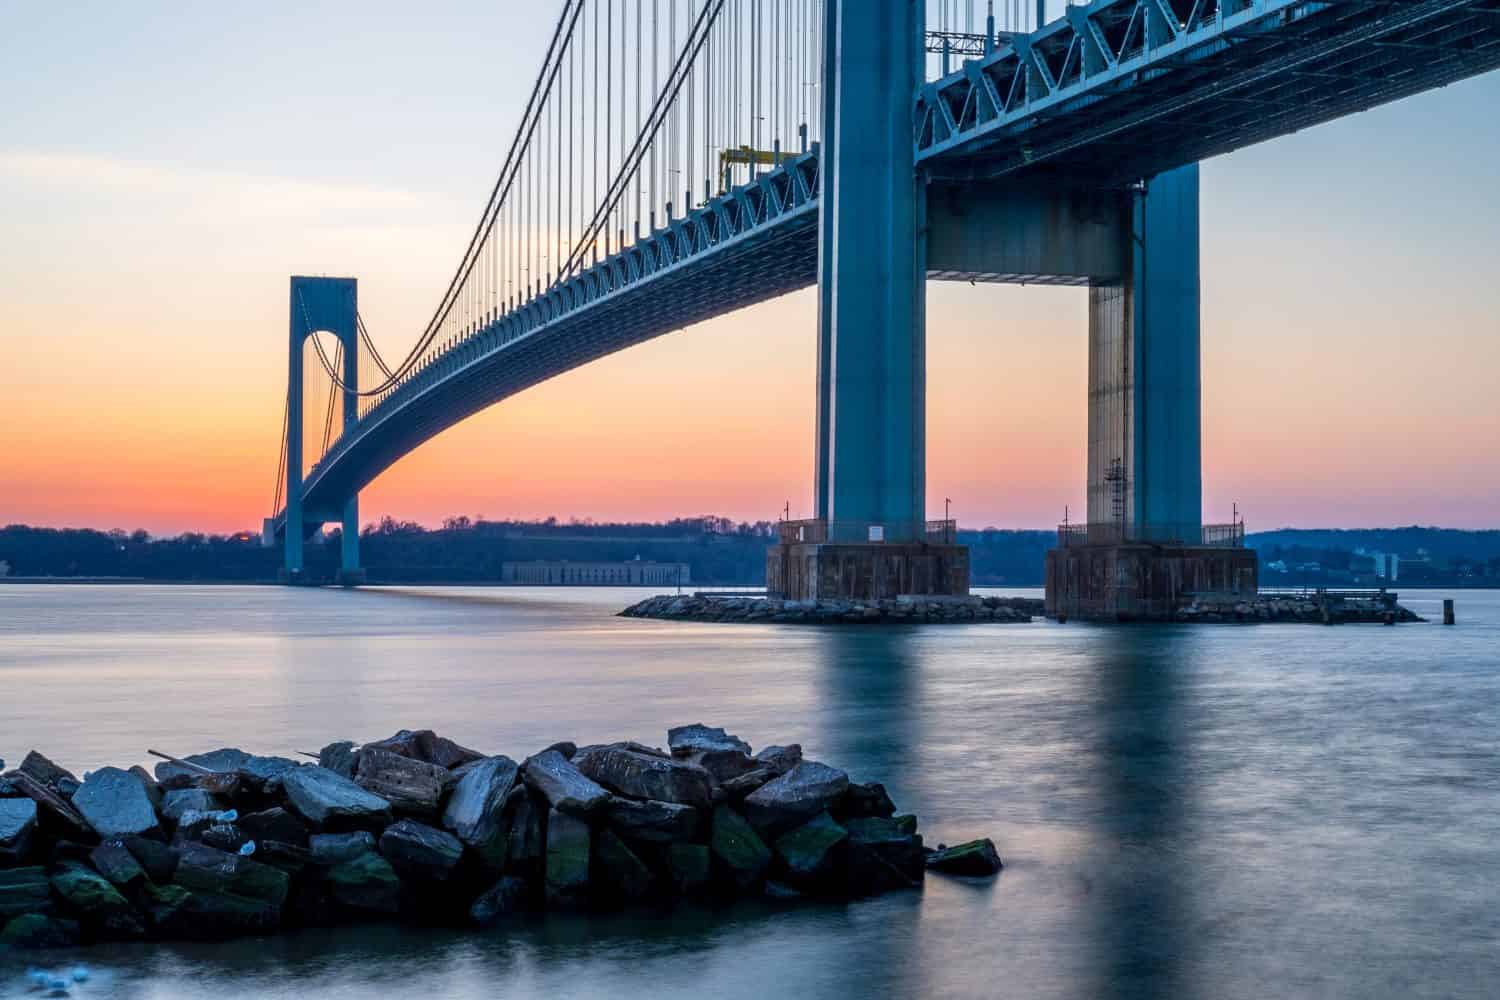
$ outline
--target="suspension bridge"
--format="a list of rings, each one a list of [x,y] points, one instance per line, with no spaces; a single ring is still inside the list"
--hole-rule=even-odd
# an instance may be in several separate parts
[[[363,325],[354,279],[291,278],[288,394],[270,535],[283,539],[288,577],[302,573],[304,540],[324,523],[342,523],[344,579],[358,579],[358,492],[400,457],[463,418],[551,377],[646,340],[804,287],[818,287],[815,517],[786,542],[879,547],[885,561],[935,540],[925,516],[925,281],[1064,283],[1089,288],[1089,526],[1112,538],[1195,545],[1215,542],[1202,522],[1199,354],[1198,161],[1488,71],[1500,64],[1500,0],[1096,0],[1086,3],[950,0],[565,0],[500,175],[430,319],[400,360],[382,358]],[[797,568],[799,556],[772,573],[785,592],[816,592],[821,570]],[[892,570],[892,587],[943,587],[903,562]],[[321,399],[321,442],[309,467],[304,439],[320,425],[310,399]]]

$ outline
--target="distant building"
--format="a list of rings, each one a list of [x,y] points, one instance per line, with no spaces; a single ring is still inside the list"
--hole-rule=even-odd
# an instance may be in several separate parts
[[[637,559],[623,562],[582,562],[558,561],[503,562],[500,580],[504,583],[527,585],[627,586],[669,586],[688,585],[691,581],[688,563],[660,563]]]

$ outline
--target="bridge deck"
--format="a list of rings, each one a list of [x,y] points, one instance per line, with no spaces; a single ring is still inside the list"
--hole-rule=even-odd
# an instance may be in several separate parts
[[[918,101],[915,140],[919,162],[937,174],[960,178],[1043,174],[1092,185],[1126,182],[1285,134],[1500,67],[1500,0],[1159,0],[1097,0],[1030,36],[1023,36],[925,88]],[[1142,13],[1174,9],[1179,23]]]

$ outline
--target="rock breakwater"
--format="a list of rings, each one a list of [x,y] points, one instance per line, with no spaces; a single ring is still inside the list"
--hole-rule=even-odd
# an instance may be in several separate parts
[[[712,595],[660,595],[641,601],[619,613],[624,617],[709,622],[832,624],[959,624],[979,622],[1025,623],[1044,613],[1044,603],[1041,599],[992,597],[902,597],[894,599],[859,601],[830,600],[820,601],[788,601],[758,597]]]
[[[1226,623],[1281,622],[1321,624],[1422,622],[1426,620],[1398,603],[1395,593],[1346,594],[1311,591],[1304,594],[1262,594],[1250,597],[1231,595],[1200,595],[1187,600],[1172,616],[1179,622]]]
[[[631,742],[580,747],[559,742],[522,761],[473,751],[430,731],[405,731],[375,743],[331,742],[313,763],[226,748],[141,768],[102,768],[79,779],[35,751],[0,779],[0,949],[60,947],[103,940],[216,939],[367,920],[487,926],[547,909],[665,905],[686,897],[853,898],[920,886],[927,868],[967,876],[992,875],[1001,859],[987,840],[935,852],[924,847],[915,815],[900,815],[882,785],[855,783],[840,769],[804,758],[798,744],[753,749],[722,729],[697,724],[669,730],[667,750]]]

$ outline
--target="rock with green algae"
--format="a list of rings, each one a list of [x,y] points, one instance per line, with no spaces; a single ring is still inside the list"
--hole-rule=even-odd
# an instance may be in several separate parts
[[[194,891],[179,885],[156,886],[148,883],[143,890],[144,908],[153,931],[160,936],[198,940],[214,940],[272,932],[281,926],[281,908],[265,900],[246,897],[228,892]]]
[[[797,879],[812,880],[827,876],[833,870],[836,848],[848,839],[848,830],[837,823],[827,811],[775,840],[775,850],[788,871]]]
[[[376,853],[368,852],[336,865],[327,871],[326,880],[333,901],[351,909],[379,913],[395,913],[400,909],[401,881],[395,870],[387,860]]]
[[[30,950],[70,947],[78,945],[82,930],[77,922],[48,916],[40,913],[29,913],[14,917],[0,929],[0,953],[7,949]]]
[[[50,912],[52,908],[49,880],[45,869],[39,866],[0,870],[0,922],[19,915]]]
[[[50,878],[52,889],[70,913],[77,915],[85,925],[95,927],[112,936],[134,937],[143,935],[146,929],[128,901],[106,878],[77,863],[69,862],[61,866]]]
[[[693,895],[704,891],[709,885],[712,867],[712,854],[708,845],[695,843],[674,843],[668,845],[667,862],[670,879],[680,894]]]
[[[772,859],[772,853],[748,821],[737,812],[722,804],[714,809],[710,847],[726,878],[734,887],[742,891],[753,887],[761,878]]]
[[[926,867],[948,874],[968,876],[986,876],[995,874],[1004,867],[992,841],[986,837],[932,852],[926,858]]]
[[[548,904],[571,905],[580,902],[588,887],[591,857],[591,841],[590,828],[584,822],[554,808],[549,811],[547,818],[545,867],[545,891]]]
[[[643,898],[651,891],[653,880],[652,872],[642,860],[612,831],[605,829],[592,836],[591,883],[597,885],[607,897],[631,901]]]

